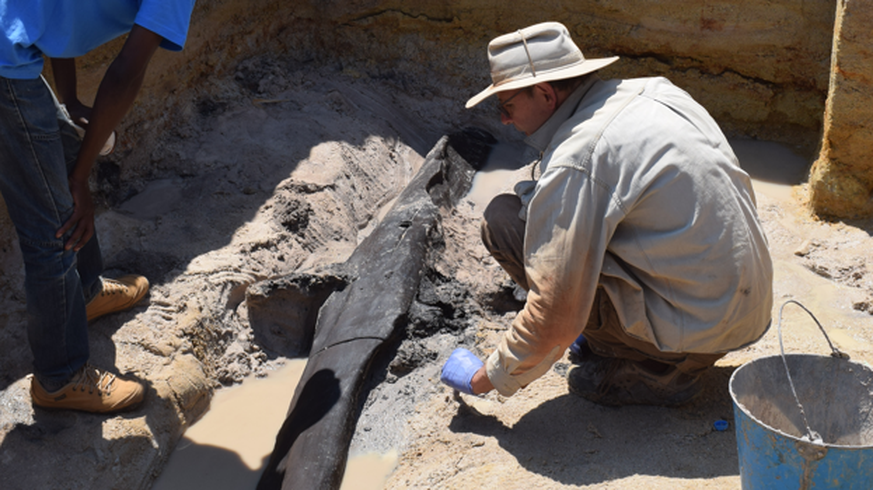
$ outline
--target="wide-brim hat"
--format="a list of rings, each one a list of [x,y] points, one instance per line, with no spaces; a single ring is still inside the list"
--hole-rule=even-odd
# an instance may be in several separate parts
[[[545,22],[494,38],[488,45],[488,56],[491,68],[492,84],[484,90],[467,101],[466,108],[471,108],[490,96],[500,92],[531,86],[539,83],[576,77],[596,71],[616,61],[618,57],[595,59],[585,59],[581,51],[573,41],[566,27],[559,22]]]

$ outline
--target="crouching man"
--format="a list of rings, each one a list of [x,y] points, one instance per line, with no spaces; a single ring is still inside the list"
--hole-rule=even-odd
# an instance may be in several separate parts
[[[527,134],[526,142],[541,152],[538,181],[517,184],[516,195],[498,195],[485,210],[481,236],[487,248],[515,282],[528,291],[526,302],[495,350],[484,363],[467,350],[457,349],[443,366],[442,381],[472,395],[496,389],[507,397],[541,376],[570,348],[574,365],[568,373],[569,390],[591,401],[608,405],[645,404],[676,406],[687,402],[700,392],[700,375],[726,353],[757,341],[769,326],[772,301],[772,266],[751,183],[717,124],[700,104],[664,78],[601,80],[593,73],[618,59],[585,59],[563,25],[549,21],[492,39],[488,49],[493,84],[467,102],[468,109],[496,94],[502,121]]]

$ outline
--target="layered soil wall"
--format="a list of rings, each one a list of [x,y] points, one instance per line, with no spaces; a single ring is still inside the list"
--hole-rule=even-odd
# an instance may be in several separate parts
[[[423,98],[448,97],[455,101],[459,123],[470,115],[462,107],[467,98],[489,83],[486,43],[497,35],[541,21],[556,20],[565,23],[587,57],[618,55],[623,59],[604,70],[603,77],[666,76],[688,91],[710,111],[729,135],[783,141],[811,159],[819,144],[828,85],[835,10],[829,2],[735,0],[664,2],[634,0],[514,3],[511,8],[496,0],[452,0],[444,2],[414,2],[394,0],[313,1],[283,2],[276,0],[198,0],[186,46],[181,53],[158,51],[151,65],[139,99],[121,124],[116,153],[96,164],[91,185],[98,203],[111,207],[142,190],[144,181],[171,173],[180,157],[165,144],[168,134],[185,137],[193,121],[220,108],[234,88],[227,86],[229,77],[248,86],[254,99],[271,96],[271,79],[280,81],[288,72],[311,66],[331,65],[350,75],[392,81],[399,91],[414,86],[406,96]],[[122,37],[78,60],[80,98],[87,103],[92,101],[102,75],[124,41]],[[0,288],[21,282],[23,274],[12,225],[4,209],[0,209]],[[251,66],[241,62],[268,55],[288,61],[275,69],[272,78],[251,77]],[[473,111],[490,111],[488,103]]]
[[[221,88],[213,81],[229,72],[239,72],[239,61],[266,53],[279,53],[298,63],[337,64],[363,77],[427,80],[434,91],[456,95],[460,114],[465,99],[489,83],[485,46],[492,37],[538,22],[556,19],[566,25],[587,57],[621,55],[621,61],[604,70],[604,77],[666,76],[693,94],[731,134],[778,141],[794,145],[810,156],[817,148],[828,85],[835,10],[830,2],[732,0],[664,2],[634,0],[514,3],[511,8],[499,1],[454,0],[443,2],[413,2],[396,0],[304,1],[290,3],[273,0],[200,0],[197,4],[186,49],[181,53],[159,52],[136,108],[123,122],[121,152],[115,158],[124,159],[130,172],[145,173],[160,160],[160,133],[172,126],[181,126],[194,110],[221,99]],[[103,47],[80,64],[83,98],[92,98],[103,72],[124,39]],[[253,80],[252,92],[265,91]]]
[[[821,215],[844,218],[873,216],[873,161],[870,156],[873,145],[873,110],[870,103],[870,97],[873,92],[873,72],[870,25],[873,20],[873,6],[865,2],[839,1],[834,36],[834,54],[830,73],[831,77],[829,95],[824,117],[825,125],[820,154],[813,167],[810,177],[810,201],[815,211]]]

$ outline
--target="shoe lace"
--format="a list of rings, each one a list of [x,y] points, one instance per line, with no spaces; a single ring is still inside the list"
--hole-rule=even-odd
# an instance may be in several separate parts
[[[113,295],[117,293],[124,293],[126,290],[126,286],[116,281],[108,279],[103,279],[103,287],[101,292],[101,296],[109,295]]]
[[[95,390],[99,393],[111,394],[113,383],[117,376],[113,374],[88,364],[86,364],[77,376],[73,389],[84,392],[86,388],[91,395]]]

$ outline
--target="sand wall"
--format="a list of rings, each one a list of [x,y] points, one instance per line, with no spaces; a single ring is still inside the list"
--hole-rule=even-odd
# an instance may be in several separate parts
[[[171,174],[180,157],[164,143],[168,134],[184,136],[196,119],[219,107],[230,82],[244,83],[255,99],[269,92],[269,81],[254,75],[240,62],[267,54],[284,53],[288,69],[329,64],[350,75],[393,80],[400,91],[411,79],[419,89],[408,96],[428,98],[436,95],[456,99],[459,124],[464,117],[463,101],[489,83],[485,51],[488,40],[502,33],[548,19],[565,23],[587,57],[618,55],[623,59],[603,71],[606,77],[665,75],[687,90],[712,113],[728,134],[785,142],[812,160],[821,140],[823,112],[827,95],[835,10],[830,2],[736,0],[667,2],[628,0],[559,2],[550,0],[507,4],[494,0],[450,0],[443,2],[376,0],[282,2],[277,0],[198,0],[185,50],[178,54],[160,50],[151,64],[141,95],[119,129],[117,152],[96,164],[91,185],[99,205],[114,206],[141,190],[146,180]],[[124,42],[123,37],[78,60],[81,99],[91,102],[102,74]],[[23,269],[8,216],[0,203],[0,287],[21,281]],[[833,144],[852,131],[858,105],[854,97],[835,101],[829,114],[847,114],[828,140],[830,152],[842,147]],[[825,160],[838,162],[827,167],[825,189],[847,189],[831,183],[858,157],[825,154]],[[849,89],[866,97],[870,79],[843,75]],[[854,200],[865,199],[871,178],[851,179]],[[845,45],[857,44],[864,22],[842,36]],[[858,67],[865,61],[863,50],[857,52]],[[275,67],[275,76],[281,78],[283,67]],[[474,111],[490,111],[486,103]]]
[[[873,21],[873,6],[866,2],[853,2],[839,1],[834,39],[834,55],[831,72],[830,89],[824,118],[825,124],[820,155],[810,174],[810,201],[815,212],[821,215],[845,218],[873,215],[873,160],[870,156],[873,149],[873,111],[870,100],[873,89],[873,72],[870,25]]]
[[[465,98],[489,82],[485,48],[491,37],[544,20],[557,20],[566,24],[588,57],[619,55],[623,59],[604,74],[621,77],[665,75],[694,95],[730,133],[775,140],[796,145],[811,156],[817,147],[827,91],[835,11],[830,2],[733,0],[665,2],[635,0],[513,3],[511,9],[499,1],[452,0],[444,2],[415,2],[394,0],[310,1],[305,2],[201,0],[197,3],[188,44],[182,53],[160,52],[152,65],[140,102],[123,124],[122,152],[117,158],[134,157],[134,167],[148,166],[143,152],[155,153],[159,132],[184,120],[193,103],[222,95],[213,78],[237,71],[239,61],[267,51],[279,52],[300,63],[336,63],[363,76],[429,79],[435,91],[457,93],[460,112]],[[121,44],[119,39],[81,62],[83,98],[91,98],[103,71]]]

